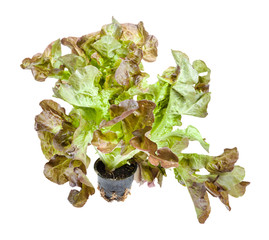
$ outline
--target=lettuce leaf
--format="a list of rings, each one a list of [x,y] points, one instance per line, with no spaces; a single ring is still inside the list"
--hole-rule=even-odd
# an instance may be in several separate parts
[[[186,186],[190,194],[194,204],[198,220],[200,223],[204,223],[208,217],[211,209],[208,194],[209,193],[214,197],[219,198],[221,202],[225,205],[228,210],[232,210],[229,203],[229,195],[236,197],[243,196],[245,192],[246,187],[250,183],[243,181],[245,174],[244,168],[234,165],[239,156],[236,148],[232,149],[225,149],[223,154],[216,156],[212,156],[196,154],[182,154],[178,155],[179,159],[179,166],[174,169],[175,177],[182,185]],[[198,171],[203,168],[208,170],[208,175],[200,175]]]
[[[134,156],[133,158],[138,165],[138,169],[135,175],[135,180],[141,185],[147,182],[147,183],[149,187],[155,187],[154,180],[157,179],[159,185],[162,186],[163,176],[166,176],[166,173],[164,168],[160,166],[152,166],[148,160],[148,156],[147,154],[143,152],[140,152],[135,155]]]
[[[86,114],[79,110],[73,110],[68,116],[65,112],[65,109],[55,102],[51,100],[43,100],[40,104],[43,110],[35,119],[35,128],[41,141],[41,147],[44,154],[49,161],[44,165],[44,175],[51,181],[60,185],[69,182],[71,186],[77,186],[81,188],[81,192],[76,190],[76,200],[74,200],[74,190],[71,191],[72,196],[72,204],[77,207],[82,207],[86,202],[89,196],[90,195],[94,194],[94,188],[87,178],[86,175],[86,170],[90,163],[90,159],[86,153],[88,144],[91,138],[91,133],[90,128],[95,126],[88,125],[90,123],[84,119]]]
[[[35,54],[32,58],[26,58],[22,61],[21,68],[31,70],[35,80],[40,81],[45,81],[47,77],[57,77],[61,71],[60,64],[58,60],[58,59],[61,55],[61,44],[60,39],[58,39],[47,46],[43,53],[44,54],[39,53]]]
[[[121,43],[114,38],[115,37],[108,35],[104,35],[106,36],[103,36],[98,40],[91,45],[94,49],[104,57],[111,58],[116,54],[115,51],[116,50],[120,48],[121,48]]]
[[[130,144],[135,148],[145,152],[149,154],[149,156],[148,161],[154,166],[159,166],[159,165],[164,168],[177,167],[178,165],[178,157],[167,147],[158,148],[157,144],[149,139],[149,132],[152,128],[148,126],[143,129],[140,129],[133,132],[134,137],[130,140]]]
[[[179,51],[171,51],[177,65],[176,67],[170,67],[164,71],[162,75],[158,75],[158,81],[154,84],[150,85],[148,93],[141,96],[156,103],[156,107],[154,111],[155,121],[152,127],[152,138],[157,139],[167,133],[171,132],[174,126],[181,126],[181,121],[182,115],[190,115],[198,117],[205,117],[207,114],[207,107],[210,100],[209,86],[210,78],[210,70],[203,61],[197,60],[192,64],[190,63],[187,55]]]
[[[191,141],[198,141],[204,149],[208,152],[209,150],[209,145],[201,135],[197,128],[194,128],[196,127],[190,125],[185,129],[177,129],[169,133],[164,135],[158,139],[157,144],[158,142],[158,146],[162,146],[163,147],[165,146],[175,150],[175,151],[179,153],[182,152],[175,149],[179,147],[179,146],[185,146],[182,150],[186,148],[188,146],[188,142]],[[183,143],[180,145],[178,144],[181,142]]]

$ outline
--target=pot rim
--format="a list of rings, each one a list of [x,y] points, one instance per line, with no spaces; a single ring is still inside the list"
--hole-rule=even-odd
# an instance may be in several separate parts
[[[102,178],[105,179],[111,180],[113,181],[117,181],[124,180],[128,178],[133,176],[135,173],[137,169],[137,165],[138,165],[135,161],[134,164],[135,166],[133,171],[132,171],[131,175],[130,175],[125,178],[115,179],[117,178],[110,178],[102,176],[98,170],[97,169],[97,165],[100,161],[101,162],[104,164],[100,158],[99,158],[95,161],[94,165],[94,169],[97,175]]]

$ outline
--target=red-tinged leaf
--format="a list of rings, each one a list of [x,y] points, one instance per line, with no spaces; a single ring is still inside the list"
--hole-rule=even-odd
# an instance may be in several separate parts
[[[165,147],[158,149],[157,144],[149,139],[147,135],[149,135],[149,132],[152,128],[148,126],[143,129],[137,130],[133,132],[134,137],[130,140],[130,144],[134,147],[149,154],[149,159],[148,159],[151,164],[155,166],[159,166],[159,164],[164,168],[177,167],[178,165],[178,157],[167,147]]]
[[[234,165],[238,159],[239,158],[239,154],[236,147],[232,149],[224,149],[224,153],[218,156],[212,158],[212,160],[207,163],[206,168],[209,172],[213,173],[217,173],[230,172],[234,169]]]
[[[108,132],[103,133],[99,130],[95,130],[97,131],[94,131],[93,136],[91,143],[93,146],[97,147],[98,150],[104,153],[109,153],[118,145],[119,141],[116,133],[111,131],[106,131]]]
[[[52,77],[59,72],[60,65],[57,61],[57,60],[61,55],[61,43],[59,39],[58,39],[47,46],[43,53],[44,54],[39,53],[35,54],[32,58],[26,58],[22,61],[21,68],[24,69],[30,69],[36,81],[45,81],[47,77],[52,76]]]
[[[178,167],[179,163],[178,162],[178,158],[169,148],[165,147],[158,149],[156,154],[150,154],[149,158],[149,162],[155,166],[157,166],[160,164],[163,168]]]
[[[113,119],[107,122],[103,121],[100,125],[100,128],[111,126],[121,121],[130,115],[136,110],[140,107],[139,106],[137,102],[131,99],[132,100],[126,100],[122,102],[118,105],[111,105],[110,109],[111,113],[111,115]]]

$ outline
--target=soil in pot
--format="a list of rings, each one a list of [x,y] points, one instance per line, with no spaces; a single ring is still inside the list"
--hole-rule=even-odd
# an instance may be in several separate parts
[[[105,200],[110,202],[111,201],[115,200],[120,201],[124,201],[130,193],[131,186],[134,178],[134,174],[137,168],[137,164],[135,163],[123,165],[122,167],[118,168],[114,171],[110,172],[106,171],[104,163],[100,160],[98,159],[95,163],[94,167],[96,172],[97,172],[98,178],[98,188],[100,191],[101,195]]]

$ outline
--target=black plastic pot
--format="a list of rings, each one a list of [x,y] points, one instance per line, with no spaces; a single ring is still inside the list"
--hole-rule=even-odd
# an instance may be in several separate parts
[[[99,159],[94,163],[94,168],[97,174],[98,178],[98,188],[100,191],[102,197],[109,202],[115,200],[120,201],[124,201],[130,192],[131,186],[134,179],[134,174],[137,168],[137,164],[135,163],[130,164],[132,165],[125,165],[120,168],[115,170],[114,172],[110,172],[110,174],[106,174],[105,167],[104,163]],[[124,178],[114,177],[120,170],[123,171],[127,166],[128,168],[128,172]]]

